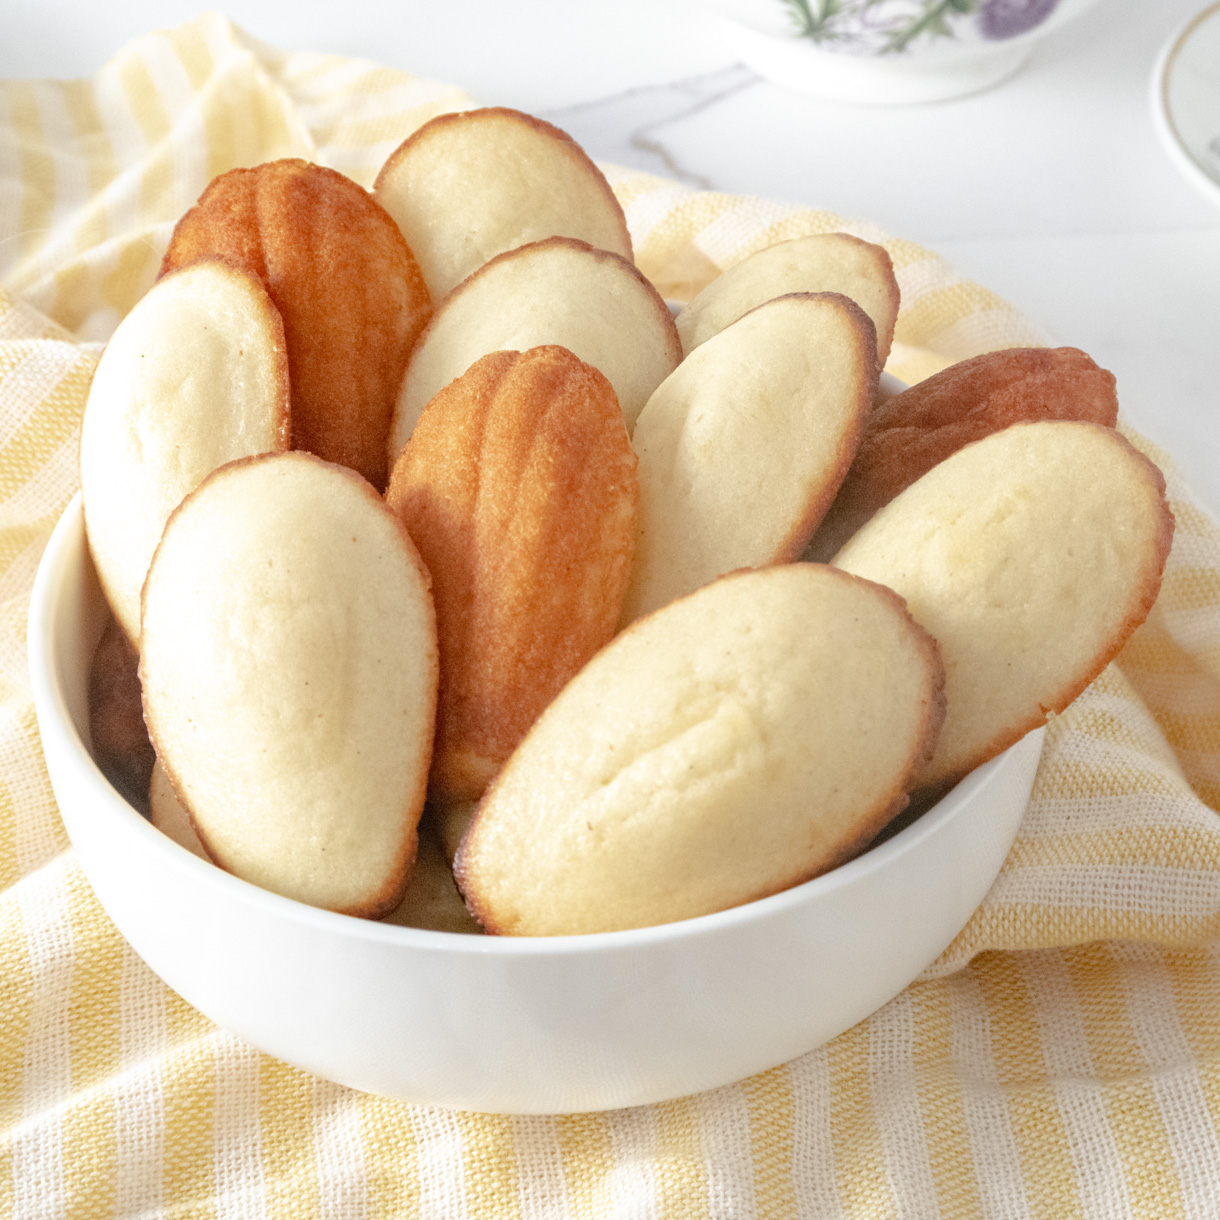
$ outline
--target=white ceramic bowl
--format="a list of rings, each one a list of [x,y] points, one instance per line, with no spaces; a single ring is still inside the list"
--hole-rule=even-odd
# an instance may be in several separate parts
[[[189,1003],[265,1052],[339,1083],[411,1102],[494,1112],[538,1113],[586,1111],[654,1102],[728,1083],[806,1052],[848,1028],[894,996],[945,948],[980,902],[1002,865],[1029,795],[1040,752],[1041,730],[978,770],[913,825],[836,871],[768,899],[709,916],[637,931],[557,938],[496,938],[421,931],[332,914],[262,891],[195,857],[156,830],[109,786],[89,754],[86,674],[107,613],[87,551],[78,497],[58,524],[38,571],[28,623],[31,678],[48,769],[65,824],[91,886],[118,928],[150,967]]]
[[[718,22],[726,45],[746,64],[777,84],[830,99],[859,103],[889,104],[935,101],[973,93],[999,83],[1020,69],[1040,39],[1092,6],[1098,0],[961,0],[957,3],[935,4],[927,0],[839,0],[832,6],[813,0],[704,0]]]

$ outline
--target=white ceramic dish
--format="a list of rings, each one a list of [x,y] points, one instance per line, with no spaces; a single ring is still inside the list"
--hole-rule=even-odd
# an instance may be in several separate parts
[[[1000,83],[1020,69],[1040,39],[1092,6],[1097,0],[964,0],[960,3],[936,4],[923,0],[838,0],[833,5],[806,0],[703,0],[716,18],[725,44],[748,66],[780,85],[827,99],[856,103],[883,104],[931,102],[971,94]]]
[[[1156,131],[1173,165],[1201,194],[1220,207],[1220,3],[1214,3],[1194,16],[1171,37],[1162,50],[1152,73],[1151,104]]]
[[[1002,866],[1028,798],[1041,749],[1041,730],[972,774],[921,819],[853,862],[783,894],[714,915],[640,931],[545,939],[463,936],[379,924],[317,910],[260,890],[200,860],[156,830],[109,786],[88,754],[87,671],[107,613],[85,545],[79,497],[55,529],[37,574],[29,620],[30,669],[43,747],[61,813],[86,875],[115,924],[149,966],[190,1004],[264,1051],[339,1083],[416,1103],[495,1112],[573,1112],[643,1104],[719,1086],[788,1060],[832,1038],[885,1003],[933,961],[967,921]]]

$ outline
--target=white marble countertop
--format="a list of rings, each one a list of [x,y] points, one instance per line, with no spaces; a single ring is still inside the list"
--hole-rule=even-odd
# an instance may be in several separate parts
[[[459,6],[400,0],[392,6],[368,0],[335,3],[235,0],[224,11],[249,32],[279,46],[359,56],[464,87],[476,100],[538,112],[568,130],[594,157],[677,177],[692,184],[835,210],[926,245],[1024,311],[1052,342],[1079,346],[1116,374],[1124,416],[1173,455],[1200,499],[1220,519],[1220,398],[1214,365],[1220,349],[1220,212],[1180,178],[1156,140],[1149,105],[1150,76],[1159,48],[1205,0],[1106,0],[1040,44],[1022,72],[993,90],[967,98],[919,106],[853,106],[820,101],[770,85],[739,64],[694,0],[618,0],[612,5],[553,0],[470,0]],[[0,51],[0,77],[87,75],[130,37],[197,16],[198,7],[175,0],[112,0],[106,7],[38,0],[6,0]]]

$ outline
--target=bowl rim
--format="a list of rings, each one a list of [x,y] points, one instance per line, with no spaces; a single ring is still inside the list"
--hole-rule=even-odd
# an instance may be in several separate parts
[[[918,848],[961,814],[965,807],[993,783],[1012,753],[1045,728],[1038,728],[968,774],[917,819],[885,841],[828,872],[774,894],[724,910],[669,923],[616,931],[536,937],[480,935],[415,928],[333,912],[260,888],[191,853],[155,827],[119,794],[104,776],[75,726],[65,695],[65,678],[55,666],[54,622],[66,567],[76,554],[89,561],[79,490],[59,518],[39,563],[30,600],[27,643],[30,676],[41,736],[49,730],[60,735],[75,776],[98,792],[108,817],[117,818],[169,867],[187,871],[186,875],[265,912],[270,917],[291,920],[318,931],[435,952],[504,956],[578,956],[676,944],[773,917],[862,881]]]

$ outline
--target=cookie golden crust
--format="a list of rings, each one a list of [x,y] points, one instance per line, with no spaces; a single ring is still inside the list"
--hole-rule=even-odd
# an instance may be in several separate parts
[[[413,857],[431,753],[437,673],[435,620],[426,570],[403,525],[366,481],[347,469],[295,451],[241,460],[214,471],[171,515],[144,586],[141,664],[145,716],[157,756],[210,857],[237,876],[281,895],[343,913],[379,917],[397,905]]]
[[[150,776],[156,758],[144,723],[137,653],[117,621],[112,619],[104,630],[92,660],[88,689],[89,719],[94,758],[103,774],[128,802],[140,810],[146,806]]]
[[[484,796],[459,849],[454,872],[468,904],[488,931],[512,935],[580,934],[648,926],[710,913],[774,893],[830,869],[859,852],[904,805],[912,778],[932,751],[943,713],[943,673],[936,644],[888,589],[820,565],[798,563],[732,574],[636,622],[593,658],[543,713]]]
[[[545,346],[522,352],[496,352],[482,359],[430,401],[393,471],[386,499],[407,527],[432,575],[441,657],[436,743],[430,784],[434,797],[447,802],[476,799],[540,712],[615,629],[625,592],[632,554],[638,492],[636,462],[613,389],[605,377],[561,347]]]
[[[389,449],[392,466],[429,400],[483,356],[501,350],[519,351],[546,345],[563,346],[604,375],[614,388],[629,434],[648,397],[678,364],[683,354],[674,322],[666,304],[646,278],[626,258],[570,238],[556,237],[506,252],[480,267],[444,299],[413,349],[396,405]]]
[[[548,122],[515,110],[495,107],[438,115],[409,136],[388,158],[373,187],[373,194],[398,224],[417,259],[434,300],[438,301],[477,268],[502,252],[553,236],[573,237],[631,260],[632,246],[622,208],[601,171],[570,136]]]
[[[1114,376],[1077,348],[1015,348],[988,353],[962,361],[888,399],[870,414],[854,463],[806,557],[827,561],[870,516],[941,461],[966,445],[1016,423],[1043,420],[1078,420],[1114,427],[1118,408]]]
[[[1048,421],[1017,424],[964,447],[927,473],[874,515],[834,558],[835,566],[893,588],[906,602],[912,615],[940,642],[946,669],[947,716],[934,756],[918,777],[919,787],[932,787],[953,781],[1000,752],[1071,703],[1117,653],[1150,611],[1158,592],[1174,529],[1160,471],[1113,429],[1086,422]]]
[[[214,180],[176,226],[162,265],[162,274],[206,256],[218,256],[259,277],[283,319],[291,381],[293,446],[356,470],[381,490],[387,477],[386,442],[395,399],[410,348],[431,315],[431,299],[413,255],[396,224],[367,191],[338,172],[300,160],[285,160],[225,173]]]

